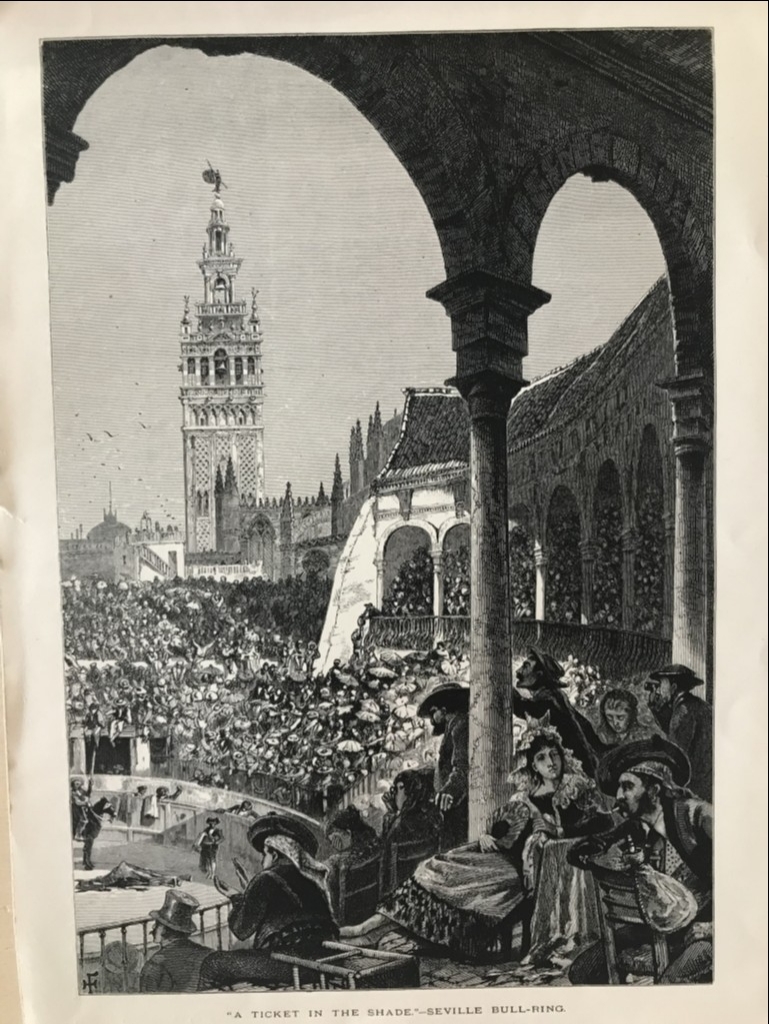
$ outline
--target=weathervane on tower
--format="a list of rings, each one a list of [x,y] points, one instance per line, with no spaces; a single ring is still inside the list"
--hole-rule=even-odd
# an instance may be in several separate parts
[[[218,169],[214,169],[209,160],[207,160],[208,166],[202,174],[202,178],[206,183],[214,185],[214,191],[216,194],[220,193],[222,187],[227,188],[226,184],[222,180],[220,173]]]

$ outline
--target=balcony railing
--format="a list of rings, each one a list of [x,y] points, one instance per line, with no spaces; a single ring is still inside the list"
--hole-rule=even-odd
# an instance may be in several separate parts
[[[196,303],[196,308],[198,316],[233,315],[241,315],[246,313],[247,305],[246,301],[238,301],[233,303]]]
[[[427,650],[440,640],[450,646],[458,646],[463,648],[469,645],[470,629],[470,618],[465,616],[376,616],[370,620],[369,641],[379,646],[400,649]]]
[[[263,567],[261,563],[251,564],[192,564],[188,562],[186,568],[186,577],[222,577],[226,578],[261,577],[263,573]]]
[[[658,667],[671,661],[672,645],[669,639],[653,634],[598,626],[530,620],[513,620],[512,625],[512,649],[514,655],[524,653],[528,646],[540,646],[559,660],[573,655],[582,664],[596,665],[607,676],[624,676]],[[440,641],[451,647],[468,650],[470,638],[470,617],[434,616],[399,617],[375,616],[370,621],[367,642],[379,646],[407,650],[428,650]]]

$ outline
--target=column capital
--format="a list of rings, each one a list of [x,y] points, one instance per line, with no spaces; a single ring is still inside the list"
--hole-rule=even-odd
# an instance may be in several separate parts
[[[528,351],[527,334],[527,318],[550,299],[549,294],[528,284],[517,282],[482,269],[471,269],[454,276],[427,292],[427,297],[441,303],[452,321],[452,348],[457,354],[457,376],[451,382],[464,396],[479,379],[493,378],[508,385],[508,402],[523,385],[522,362]]]
[[[584,540],[580,542],[579,547],[582,562],[594,562],[598,553],[598,546],[596,542],[592,540]]]
[[[703,457],[711,450],[712,442],[711,434],[713,417],[713,385],[711,380],[702,369],[694,372],[659,382],[658,386],[667,392],[672,406],[673,422],[673,442],[675,454],[679,458],[692,455]]]
[[[628,527],[621,532],[621,538],[622,548],[624,552],[631,552],[636,550],[638,546],[640,537],[638,531],[632,527]]]
[[[89,143],[71,130],[63,128],[49,119],[45,126],[45,150],[48,205],[52,205],[57,191],[61,183],[68,183],[74,181],[76,165],[81,152],[89,148]]]

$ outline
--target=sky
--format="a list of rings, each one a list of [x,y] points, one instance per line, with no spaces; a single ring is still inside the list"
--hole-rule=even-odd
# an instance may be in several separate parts
[[[178,327],[186,295],[203,300],[199,260],[213,194],[200,177],[209,159],[228,186],[222,193],[236,255],[243,259],[236,295],[246,299],[258,287],[263,343],[266,490],[279,497],[290,479],[295,496],[316,495],[321,479],[329,492],[335,454],[339,452],[345,477],[350,428],[359,417],[365,426],[378,400],[386,418],[403,405],[403,388],[443,384],[453,373],[449,318],[425,293],[445,278],[439,243],[422,199],[401,164],[366,119],[335,89],[292,65],[252,55],[214,58],[165,46],[143,54],[105,83],[87,103],[74,128],[90,145],[80,156],[74,183],[61,185],[48,215],[49,272],[60,536],[67,537],[82,524],[86,532],[102,518],[110,484],[120,520],[135,526],[145,510],[162,523],[184,524]],[[605,342],[666,269],[654,227],[633,198],[618,186],[576,176],[554,198],[543,222],[535,255],[533,283],[553,296],[530,320],[525,376],[532,380]]]

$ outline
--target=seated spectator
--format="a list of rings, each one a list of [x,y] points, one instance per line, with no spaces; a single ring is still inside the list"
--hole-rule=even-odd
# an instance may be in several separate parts
[[[340,877],[342,870],[370,860],[380,852],[380,840],[375,830],[363,821],[357,808],[351,805],[333,816],[326,828],[326,836],[334,852],[325,860],[328,868],[327,882],[332,906],[336,911],[339,907],[340,889]]]
[[[434,841],[434,849],[438,850],[442,824],[442,818],[434,802],[432,782],[432,769],[421,770],[407,769],[395,776],[391,788],[382,798],[387,810],[383,823],[382,836],[383,864],[383,892],[390,892],[402,879],[393,878],[392,859],[393,848],[398,845]]]
[[[429,943],[447,947],[458,958],[483,960],[496,946],[500,937],[515,917],[531,917],[542,847],[549,838],[570,838],[603,830],[611,825],[611,819],[602,812],[601,801],[595,786],[569,751],[565,752],[554,729],[536,722],[521,739],[518,752],[523,763],[514,774],[518,789],[509,804],[498,813],[489,833],[478,840],[421,862],[412,877],[383,900],[377,915],[356,928],[343,930],[343,938],[365,934],[389,919]]]

